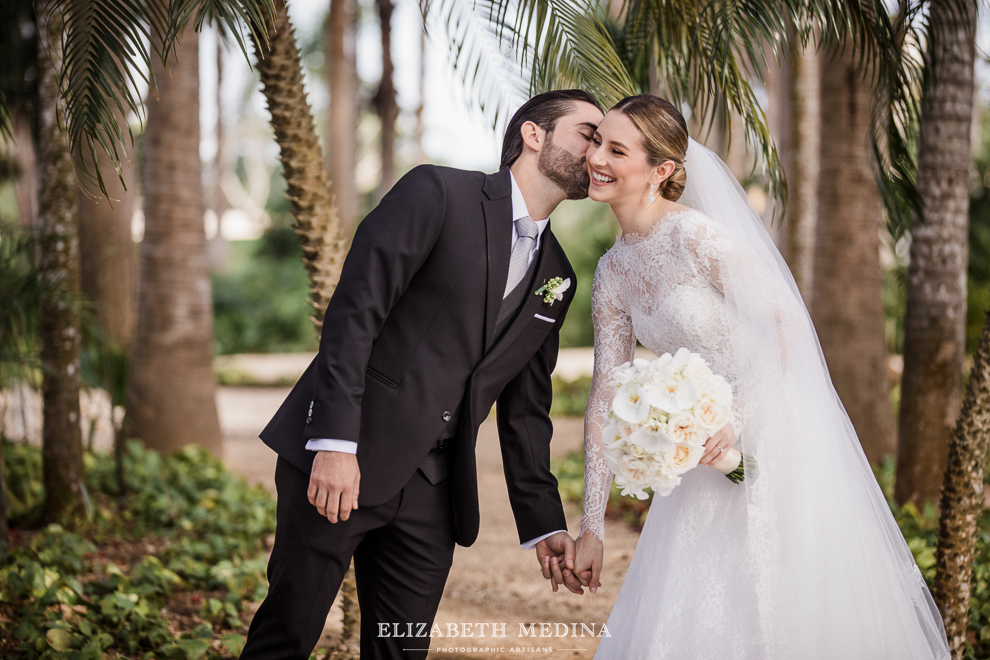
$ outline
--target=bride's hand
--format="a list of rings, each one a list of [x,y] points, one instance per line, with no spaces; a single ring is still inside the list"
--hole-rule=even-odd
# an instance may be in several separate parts
[[[705,452],[700,461],[700,465],[709,465],[719,460],[723,455],[727,451],[736,444],[737,438],[735,432],[731,424],[727,423],[712,436],[705,445]]]
[[[590,588],[591,593],[595,594],[601,585],[600,577],[603,561],[603,542],[593,535],[580,535],[576,542],[574,572],[583,585]]]

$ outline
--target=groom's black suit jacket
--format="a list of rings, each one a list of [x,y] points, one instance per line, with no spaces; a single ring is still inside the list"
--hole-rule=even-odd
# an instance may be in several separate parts
[[[497,400],[497,419],[506,481],[521,542],[567,527],[555,480],[550,470],[552,371],[557,359],[559,330],[575,289],[576,275],[547,225],[535,257],[535,282],[516,315],[498,338],[493,336],[508,274],[512,232],[511,182],[508,168],[492,175],[433,166],[419,166],[403,177],[359,226],[325,315],[319,352],[261,435],[264,442],[302,471],[309,474],[315,453],[304,448],[308,438],[355,440],[361,477],[359,503],[367,507],[388,501],[405,485],[440,437],[453,435],[451,490],[457,543],[468,546],[478,537],[479,513],[475,447],[478,429]],[[534,290],[553,277],[571,278],[572,285],[561,300],[549,305]]]

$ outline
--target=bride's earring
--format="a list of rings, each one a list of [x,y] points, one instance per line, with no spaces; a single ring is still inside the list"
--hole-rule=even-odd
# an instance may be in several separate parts
[[[651,182],[650,187],[650,193],[647,199],[648,203],[652,204],[655,200],[654,190],[655,186]]]

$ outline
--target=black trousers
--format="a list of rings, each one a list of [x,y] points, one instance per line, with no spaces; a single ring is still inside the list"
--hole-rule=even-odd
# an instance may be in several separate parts
[[[361,659],[391,659],[425,660],[430,644],[430,637],[397,637],[410,629],[430,631],[450,569],[455,545],[453,519],[448,479],[433,486],[418,470],[398,494],[386,503],[353,511],[348,520],[330,524],[307,499],[309,476],[279,457],[275,477],[278,498],[275,543],[268,567],[269,592],[253,619],[241,660],[308,659],[321,634],[328,614],[353,556],[361,615]]]

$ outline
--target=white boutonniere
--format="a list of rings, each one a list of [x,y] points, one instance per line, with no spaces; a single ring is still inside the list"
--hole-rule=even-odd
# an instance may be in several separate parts
[[[559,277],[555,277],[544,283],[534,294],[543,296],[543,302],[552,305],[555,301],[563,299],[563,293],[570,288],[571,282],[569,278],[563,279]]]

